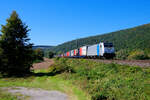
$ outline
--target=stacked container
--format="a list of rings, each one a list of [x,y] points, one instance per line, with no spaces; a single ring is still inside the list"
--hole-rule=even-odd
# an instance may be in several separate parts
[[[71,56],[70,55],[70,52],[67,52],[67,57]]]
[[[71,55],[69,56],[73,57],[74,55],[74,50],[71,50]]]
[[[75,49],[74,52],[74,56],[77,56],[78,52],[78,49]]]
[[[88,46],[82,46],[84,47],[80,47],[79,51],[79,55],[83,57],[86,57],[87,55]]]
[[[88,49],[87,56],[92,56],[90,57],[94,56],[98,56],[99,54],[99,44],[94,44],[96,45],[89,46]]]

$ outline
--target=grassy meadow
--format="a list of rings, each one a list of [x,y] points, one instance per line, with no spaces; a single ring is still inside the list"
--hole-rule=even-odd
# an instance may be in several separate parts
[[[144,68],[133,66],[122,65],[114,64],[107,64],[91,61],[84,59],[74,59],[60,58],[56,58],[54,59],[55,63],[49,69],[45,70],[35,70],[33,74],[27,77],[21,78],[5,78],[1,77],[0,80],[0,88],[3,87],[20,87],[37,88],[41,88],[47,90],[57,90],[62,92],[68,94],[69,98],[69,100],[150,100],[150,68]],[[0,89],[0,100],[17,100],[17,99],[16,95],[11,95],[5,92]]]
[[[50,67],[49,72],[50,72],[54,75],[59,74],[63,79],[72,81],[72,84],[74,84],[79,87],[88,94],[90,95],[92,100],[150,100],[150,68],[144,68],[133,66],[122,65],[114,64],[105,64],[97,62],[87,60],[83,59],[67,59],[57,58],[54,65]]]

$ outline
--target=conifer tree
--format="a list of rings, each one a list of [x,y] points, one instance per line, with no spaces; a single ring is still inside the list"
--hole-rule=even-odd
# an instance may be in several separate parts
[[[4,74],[11,75],[24,75],[26,73],[30,72],[30,67],[31,67],[33,62],[33,58],[32,53],[33,53],[32,49],[32,45],[33,44],[29,43],[28,32],[31,30],[29,30],[27,25],[25,25],[19,17],[15,10],[13,11],[9,18],[5,21],[7,21],[6,25],[2,25],[2,29],[1,30],[2,34],[0,42],[1,50],[2,51],[1,58],[0,72]]]

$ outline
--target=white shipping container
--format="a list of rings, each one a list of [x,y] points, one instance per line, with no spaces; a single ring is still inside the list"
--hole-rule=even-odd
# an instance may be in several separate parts
[[[82,46],[84,47],[80,47],[80,56],[87,56],[87,50],[88,46]]]
[[[96,56],[97,54],[97,44],[93,45],[92,45],[88,47],[87,57],[88,56]]]
[[[74,56],[77,56],[78,50],[76,48],[74,51]]]
[[[74,56],[74,50],[71,50],[71,57]]]

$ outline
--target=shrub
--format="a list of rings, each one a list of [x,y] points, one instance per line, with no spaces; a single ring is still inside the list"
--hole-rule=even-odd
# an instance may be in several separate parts
[[[141,60],[148,59],[149,58],[147,54],[143,53],[145,52],[141,50],[137,50],[133,51],[129,54],[128,59],[130,60],[134,59],[135,60]]]
[[[119,59],[123,60],[127,59],[127,58],[129,54],[129,50],[125,49],[121,49],[120,51],[116,52],[116,59]]]
[[[65,72],[70,73],[74,72],[73,68],[67,65],[66,63],[67,59],[62,59],[56,58],[55,61],[57,60],[57,63],[54,64],[49,67],[49,72],[54,75],[57,74],[64,73]]]
[[[150,49],[146,48],[148,49],[144,49],[144,52],[148,57],[150,60]]]

